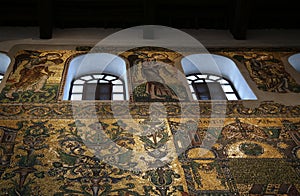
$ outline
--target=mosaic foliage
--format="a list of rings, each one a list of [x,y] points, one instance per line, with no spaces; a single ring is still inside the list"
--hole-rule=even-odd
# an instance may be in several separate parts
[[[1,191],[10,195],[30,195],[34,193],[47,194],[50,189],[52,195],[76,194],[83,195],[124,195],[128,194],[137,195],[173,195],[188,194],[192,195],[211,194],[221,194],[230,195],[240,191],[242,185],[248,186],[250,190],[255,192],[257,184],[263,185],[263,191],[271,184],[290,185],[296,193],[299,180],[299,147],[296,140],[289,132],[297,131],[300,123],[297,119],[284,120],[280,118],[273,119],[275,127],[263,122],[260,126],[254,125],[261,119],[226,119],[223,127],[218,124],[210,124],[203,120],[195,124],[187,120],[180,125],[181,119],[173,118],[154,128],[152,133],[146,128],[151,134],[139,135],[127,121],[119,122],[112,119],[101,120],[97,123],[87,119],[78,121],[71,120],[32,120],[28,121],[12,120],[0,120],[1,136]],[[168,155],[160,148],[169,142],[179,151],[184,141],[190,141],[189,146],[181,153],[171,161],[156,168],[156,165]],[[181,146],[175,136],[179,128],[190,127],[187,140],[181,140]],[[139,164],[150,167],[146,171],[132,170]],[[136,156],[135,151],[143,151],[153,159]],[[234,136],[229,138],[226,130],[232,130]],[[107,139],[111,140],[118,149],[107,143]],[[165,126],[170,127],[170,132],[163,133],[167,130]],[[140,119],[140,124],[146,120]],[[125,150],[120,153],[120,148]],[[47,181],[47,186],[43,185]]]

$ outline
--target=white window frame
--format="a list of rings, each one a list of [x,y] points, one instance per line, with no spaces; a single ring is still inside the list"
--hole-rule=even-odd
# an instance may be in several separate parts
[[[234,61],[226,57],[220,55],[212,54],[194,54],[184,57],[181,61],[182,67],[186,76],[187,75],[198,73],[207,73],[220,76],[228,79],[233,85],[239,96],[241,100],[257,100],[257,98],[242,75]]]
[[[194,89],[193,84],[193,83],[197,83],[209,85],[209,83],[219,83],[225,96],[227,100],[238,100],[240,99],[238,94],[234,88],[233,84],[227,79],[223,77],[216,75],[212,74],[196,73],[195,74],[191,74],[187,76],[188,83],[194,100],[198,100],[197,95],[196,89]]]
[[[300,53],[295,53],[297,54],[291,55],[288,59],[288,61],[296,71],[300,73]]]
[[[85,100],[84,97],[84,92],[85,84],[91,84],[95,85],[103,83],[104,84],[112,84],[111,95],[111,100],[117,100],[121,101],[126,99],[124,82],[118,77],[114,75],[103,73],[100,74],[97,73],[93,74],[84,75],[76,79],[72,82],[72,87],[70,93],[70,100]]]
[[[71,89],[72,83],[75,79],[85,75],[98,73],[99,74],[104,73],[114,75],[120,78],[124,82],[125,90],[125,99],[129,101],[128,82],[126,68],[126,62],[120,57],[112,54],[106,53],[87,53],[89,54],[84,54],[76,57],[70,61],[65,82],[62,100],[69,100],[69,96]]]
[[[10,57],[7,54],[0,52],[0,84],[3,81],[4,77],[5,74],[11,61]]]

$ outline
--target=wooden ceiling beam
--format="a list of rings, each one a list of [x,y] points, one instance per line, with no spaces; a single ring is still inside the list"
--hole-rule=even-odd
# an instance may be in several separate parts
[[[52,38],[53,22],[53,0],[39,0],[38,3],[38,16],[39,24],[40,38],[43,39],[50,39]]]
[[[235,39],[246,39],[250,10],[250,0],[228,0],[232,5],[232,15],[230,24],[229,29]],[[54,0],[38,0],[39,4],[38,9],[38,14],[40,34],[40,39],[52,39],[52,32],[54,24],[53,25],[54,7]],[[142,9],[144,9],[144,24],[155,24],[155,5],[160,2],[156,1],[152,1],[144,0],[143,3],[144,5]],[[183,4],[186,2],[178,2]]]
[[[230,28],[229,26],[230,31],[235,39],[242,40],[246,39],[247,35],[248,24],[249,20],[249,16],[251,8],[251,5],[250,0],[234,0],[233,7],[233,14],[231,23]]]

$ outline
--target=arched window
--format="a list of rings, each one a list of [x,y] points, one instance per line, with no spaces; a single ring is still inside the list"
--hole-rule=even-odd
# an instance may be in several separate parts
[[[0,53],[0,83],[2,82],[4,75],[11,61],[9,57],[7,57],[9,56],[3,53]]]
[[[112,54],[104,53],[90,53],[82,55],[76,57],[70,61],[63,93],[63,100],[128,100],[129,98],[128,86],[127,82],[126,63],[122,58]]]
[[[0,73],[0,84],[2,82],[4,75],[5,74]]]
[[[239,99],[244,100],[255,100],[257,99],[255,95],[249,86],[236,65],[232,60],[226,57],[218,55],[212,54],[195,54],[184,57],[181,62],[184,72],[187,77],[194,99],[217,99],[222,100],[226,99],[231,100],[235,100]],[[199,95],[205,92],[211,95]]]
[[[70,92],[70,100],[125,100],[126,95],[125,94],[124,82],[121,79],[116,76],[109,74],[88,74],[90,75],[85,75],[80,77],[73,81],[72,86],[72,88]]]
[[[289,57],[288,60],[289,62],[297,71],[298,72],[300,73],[300,53],[296,53],[298,54],[295,54]]]
[[[216,75],[210,74],[203,74],[199,73],[201,74],[191,74],[187,76],[188,84],[189,84],[193,99],[196,100],[237,100],[240,98],[239,97],[234,87],[230,81],[222,77]]]

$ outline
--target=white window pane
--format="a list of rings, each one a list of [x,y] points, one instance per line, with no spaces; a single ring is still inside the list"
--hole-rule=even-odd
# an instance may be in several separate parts
[[[196,80],[197,79],[193,74],[192,76],[188,76],[187,79],[190,80]]]
[[[194,81],[194,83],[203,83],[203,80],[196,80],[198,81]]]
[[[124,100],[124,95],[122,94],[113,94],[112,99],[113,100]]]
[[[117,78],[113,76],[106,76],[105,79],[108,80],[115,80]]]
[[[85,80],[88,81],[86,80],[90,80],[94,79],[90,76],[84,76],[79,79]]]
[[[74,81],[74,84],[84,84],[86,82],[82,80],[77,79],[79,80]]]
[[[222,85],[222,87],[225,93],[226,92],[233,92],[233,90],[230,85]]]
[[[72,92],[75,93],[82,93],[83,91],[83,86],[79,85],[81,86],[75,85],[74,85],[72,89]]]
[[[92,76],[96,79],[102,79],[103,77],[103,75],[94,75]]]
[[[221,77],[218,76],[214,76],[213,75],[209,76],[209,79],[216,80],[217,80]]]
[[[235,94],[226,94],[227,99],[230,100],[238,100]]]
[[[92,81],[88,81],[88,83],[98,83],[98,81],[96,80],[90,80]]]
[[[228,84],[228,81],[227,81],[223,79],[219,81],[221,84]]]
[[[196,100],[197,100],[197,98],[196,94],[192,94],[193,99]]]
[[[111,82],[114,84],[123,84],[121,80],[116,80]]]
[[[192,85],[189,85],[189,87],[192,93],[194,92],[194,89]]]
[[[215,82],[212,80],[206,79],[205,82]]]
[[[71,96],[71,100],[82,100],[82,94],[72,94]]]
[[[100,80],[99,83],[109,83],[109,82],[104,80]]]
[[[113,87],[113,92],[123,92],[123,86],[119,85],[121,86],[117,85],[119,86],[115,85]]]
[[[203,74],[199,75],[196,75],[200,78],[203,79],[207,78],[207,75]]]
[[[191,84],[192,82],[193,81],[187,80],[188,84]]]

